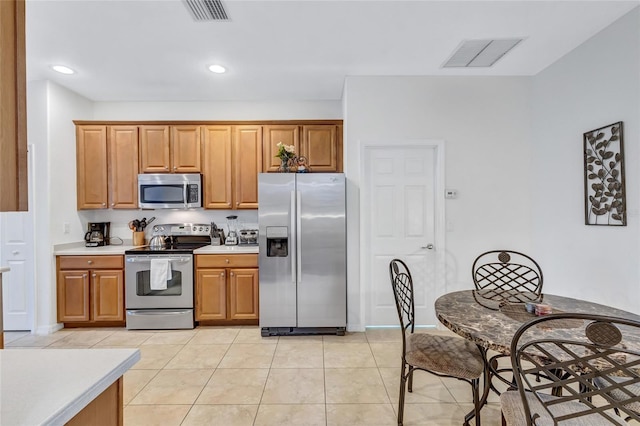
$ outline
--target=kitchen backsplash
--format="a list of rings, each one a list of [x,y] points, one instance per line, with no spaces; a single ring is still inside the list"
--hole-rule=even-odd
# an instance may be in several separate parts
[[[132,232],[127,224],[134,219],[150,218],[156,216],[155,220],[145,231],[147,239],[151,236],[153,225],[165,223],[204,223],[208,224],[213,221],[227,233],[227,221],[226,216],[233,215],[238,216],[238,225],[240,229],[258,229],[258,210],[209,210],[201,209],[179,210],[110,210],[86,210],[78,211],[78,215],[84,229],[87,230],[87,222],[111,222],[111,237],[118,237],[124,240],[131,240]],[[78,235],[78,240],[82,240],[85,235]]]

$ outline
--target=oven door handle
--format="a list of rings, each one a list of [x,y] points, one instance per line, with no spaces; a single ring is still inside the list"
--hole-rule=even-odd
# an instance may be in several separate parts
[[[150,263],[151,259],[160,259],[167,260],[171,262],[178,262],[183,263],[192,261],[191,260],[191,258],[187,257],[171,257],[155,256],[155,257],[133,258],[127,258],[126,261],[132,263]]]

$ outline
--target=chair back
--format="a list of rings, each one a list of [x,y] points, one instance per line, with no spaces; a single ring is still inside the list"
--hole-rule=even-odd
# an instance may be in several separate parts
[[[403,344],[406,329],[410,329],[411,334],[414,330],[414,309],[413,284],[411,274],[406,264],[401,259],[393,259],[390,263],[389,267],[391,283],[400,323],[403,333]]]
[[[638,413],[632,409],[640,400],[637,390],[640,383],[640,322],[624,319],[590,314],[560,313],[539,317],[524,324],[515,334],[511,346],[511,359],[518,388],[524,407],[528,425],[543,424],[557,424],[563,421],[587,416],[588,424],[625,423],[614,413],[616,409],[633,419],[640,420]]]
[[[543,281],[543,275],[541,269],[536,261],[523,253],[507,250],[492,250],[484,253],[477,257],[472,266],[472,275],[476,291],[482,298],[497,302],[518,303],[541,300]]]

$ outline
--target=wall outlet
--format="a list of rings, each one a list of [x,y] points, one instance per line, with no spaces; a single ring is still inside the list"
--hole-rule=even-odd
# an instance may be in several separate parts
[[[65,234],[69,234],[70,232],[70,223],[66,222],[64,222],[63,225],[63,233]]]

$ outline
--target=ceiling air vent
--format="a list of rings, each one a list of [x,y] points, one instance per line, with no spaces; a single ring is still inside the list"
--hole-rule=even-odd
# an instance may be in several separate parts
[[[227,13],[221,1],[219,0],[183,0],[195,21],[224,21],[229,20]]]
[[[446,62],[442,67],[446,68],[477,67],[490,67],[493,65],[508,52],[523,40],[522,39],[513,39],[481,40],[465,40]]]

